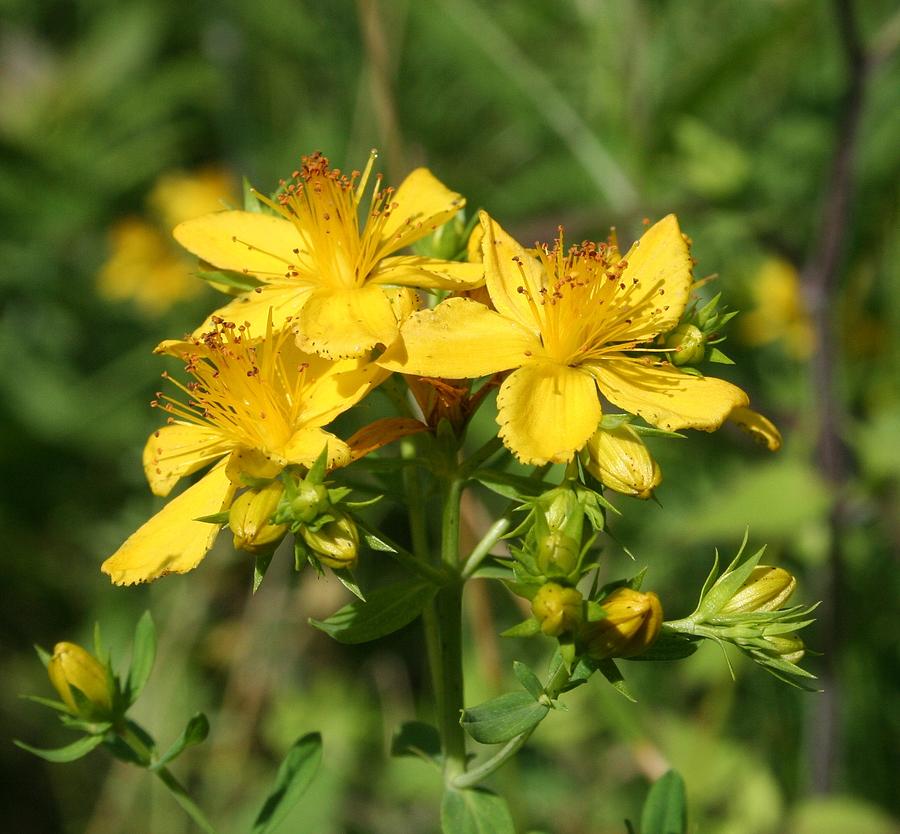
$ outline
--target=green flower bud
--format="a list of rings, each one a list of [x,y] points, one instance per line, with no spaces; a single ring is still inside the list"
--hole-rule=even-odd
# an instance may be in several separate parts
[[[541,495],[537,503],[543,514],[543,519],[550,532],[564,531],[574,538],[580,538],[582,521],[584,513],[575,491],[567,486],[559,486],[548,491]]]
[[[643,499],[650,498],[655,487],[661,482],[662,476],[658,466],[651,456],[648,449],[634,429],[624,423],[611,429],[599,428],[587,443],[588,458],[586,469],[607,487],[623,494]]]
[[[95,657],[80,646],[69,642],[61,642],[56,644],[47,668],[50,681],[72,714],[84,719],[89,719],[108,716],[112,709],[112,695],[106,669]],[[87,701],[78,703],[72,689],[78,690]]]
[[[415,243],[413,248],[417,255],[444,260],[450,260],[456,257],[461,251],[465,250],[467,241],[465,216],[463,212],[459,211],[445,223],[439,226],[430,234]]]
[[[696,364],[702,361],[705,355],[705,344],[706,338],[703,332],[696,326],[692,324],[681,324],[669,333],[665,341],[665,347],[672,350],[671,360],[674,365],[687,365]]]
[[[541,630],[545,635],[555,637],[572,630],[581,622],[583,597],[580,592],[573,588],[563,586],[553,582],[547,582],[539,589],[532,600],[532,612],[540,624]]]
[[[577,566],[580,547],[579,542],[559,530],[539,537],[537,544],[537,562],[539,569],[545,576],[563,578],[568,577]]]
[[[663,613],[659,597],[654,593],[644,593],[626,587],[616,590],[600,603],[608,615],[605,619],[587,624],[582,628],[580,637],[587,654],[596,659],[616,657],[630,657],[640,654],[652,645],[659,633],[663,619]]]
[[[271,520],[277,510],[283,491],[283,486],[280,481],[273,481],[261,490],[249,489],[240,494],[232,504],[229,514],[229,527],[232,531],[235,548],[256,554],[273,550],[289,530],[286,524],[273,524]]]
[[[319,515],[328,509],[330,505],[327,488],[322,484],[301,480],[296,487],[296,495],[291,499],[290,508],[292,518],[303,523],[308,523],[312,521]]]
[[[778,656],[787,662],[796,664],[801,660],[805,652],[805,648],[803,640],[796,636],[764,636],[763,639],[767,645],[766,650]]]
[[[315,531],[305,526],[301,528],[300,533],[307,546],[313,551],[320,562],[333,569],[352,569],[357,562],[358,554],[359,534],[355,523],[349,515],[339,510],[331,510],[336,518]]]
[[[732,597],[719,611],[716,616],[721,616],[757,612],[771,612],[783,607],[793,593],[796,586],[796,578],[782,568],[762,565],[757,565],[748,578]]]

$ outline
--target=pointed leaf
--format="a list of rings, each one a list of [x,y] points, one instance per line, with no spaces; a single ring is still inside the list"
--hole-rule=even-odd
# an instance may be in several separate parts
[[[273,789],[267,798],[254,823],[251,834],[267,834],[275,829],[284,819],[300,799],[311,783],[320,765],[322,753],[322,742],[320,732],[311,732],[299,738],[288,751],[279,768]]]
[[[272,560],[274,555],[274,551],[267,553],[263,553],[256,556],[254,560],[254,566],[252,586],[252,594],[256,593],[261,585],[265,575]]]
[[[444,794],[441,809],[441,826],[442,834],[515,834],[515,829],[506,801],[492,792],[482,788],[463,790],[448,789]]]
[[[366,602],[366,598],[359,587],[352,572],[348,569],[332,569],[333,573],[344,586],[362,602]]]
[[[515,660],[513,666],[515,675],[526,691],[530,693],[536,701],[544,695],[544,688],[538,676],[525,664]]]
[[[676,771],[670,770],[653,784],[643,807],[640,830],[642,834],[685,834],[687,826],[686,798],[684,780]]]
[[[352,644],[365,642],[379,638],[398,630],[414,620],[435,595],[437,588],[432,584],[419,581],[394,585],[379,589],[372,593],[366,602],[356,601],[344,607],[324,621],[309,620],[310,624],[323,631],[339,642]]]
[[[636,703],[636,699],[632,696],[626,684],[623,676],[612,659],[604,659],[596,663],[597,669],[607,680],[613,687],[618,692],[629,701]]]
[[[152,771],[158,770],[177,758],[186,748],[203,742],[209,734],[209,721],[203,713],[196,713],[189,721],[181,735],[163,756],[151,765],[148,769]]]
[[[504,742],[535,727],[549,712],[549,706],[538,702],[527,692],[514,692],[505,694],[464,711],[460,722],[472,738],[482,743],[491,744]]]
[[[151,673],[155,659],[157,642],[155,627],[150,612],[146,610],[138,621],[135,631],[132,648],[132,657],[126,689],[128,703],[132,704],[137,699],[145,685]]]
[[[533,636],[540,633],[540,624],[533,616],[515,625],[500,633],[500,637],[526,637]]]
[[[16,739],[14,744],[24,750],[50,762],[59,763],[71,762],[81,758],[90,752],[104,741],[104,735],[88,735],[64,747],[53,749],[45,749],[33,747]]]

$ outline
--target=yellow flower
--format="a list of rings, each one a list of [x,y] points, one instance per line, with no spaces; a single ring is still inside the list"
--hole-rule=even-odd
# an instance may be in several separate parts
[[[394,256],[396,252],[425,236],[454,215],[465,202],[462,197],[446,188],[424,167],[414,170],[396,191],[383,187],[377,177],[361,229],[358,214],[374,159],[373,155],[361,179],[355,171],[349,178],[331,167],[321,154],[304,158],[302,167],[284,187],[277,203],[256,195],[280,215],[234,211],[217,212],[183,223],[174,230],[175,238],[191,252],[215,266],[256,276],[264,284],[220,309],[216,315],[239,322],[248,321],[258,332],[264,327],[271,307],[275,330],[284,327],[292,317],[301,349],[328,358],[361,356],[379,343],[388,345],[396,336],[399,319],[414,308],[414,293],[409,289],[398,292],[396,286],[459,290],[480,283],[483,271],[480,264],[459,263],[417,256]]]
[[[757,306],[739,318],[740,332],[747,345],[756,346],[782,341],[787,353],[800,361],[810,357],[815,343],[815,336],[808,311],[803,299],[798,272],[792,264],[780,258],[769,258],[762,265],[749,286]]]
[[[177,302],[196,296],[202,290],[202,283],[191,274],[192,269],[171,241],[170,232],[175,225],[190,217],[219,209],[232,191],[229,176],[219,169],[205,169],[194,173],[168,173],[159,178],[147,200],[148,206],[160,223],[154,224],[137,217],[126,218],[114,225],[109,234],[109,256],[97,276],[97,289],[101,296],[113,301],[131,300],[146,315],[159,316]]]
[[[244,475],[272,479],[286,466],[293,464],[310,467],[327,443],[329,468],[344,465],[352,459],[349,445],[321,428],[360,400],[389,374],[365,359],[330,361],[300,352],[287,330],[273,335],[270,321],[264,341],[254,340],[248,327],[219,322],[213,331],[189,342],[165,342],[158,350],[183,357],[194,380],[186,385],[171,380],[184,393],[185,401],[159,394],[155,404],[171,414],[169,424],[151,435],[144,450],[144,469],[153,493],[165,497],[179,479],[218,461],[203,478],[179,495],[136,532],[101,567],[116,584],[131,584],[191,570],[203,559],[213,543],[221,525],[196,521],[228,509]]]
[[[548,636],[558,636],[575,628],[581,622],[583,598],[581,593],[577,589],[560,585],[555,582],[545,582],[538,591],[532,601],[532,612],[540,624],[541,631]]]
[[[654,592],[644,593],[626,587],[618,589],[600,602],[607,616],[596,622],[585,624],[580,635],[588,655],[598,659],[613,657],[633,657],[643,652],[654,643],[659,634],[663,620],[663,612],[659,598]]]
[[[746,393],[720,379],[687,375],[665,361],[652,359],[652,349],[639,347],[678,325],[692,285],[690,252],[673,214],[649,228],[623,259],[614,245],[586,243],[565,251],[560,239],[552,250],[545,246],[530,254],[483,213],[485,279],[494,310],[466,298],[450,298],[433,309],[414,313],[403,325],[400,339],[386,351],[378,364],[400,372],[453,378],[482,376],[512,369],[498,393],[498,420],[503,441],[523,463],[568,462],[596,431],[602,415],[598,391],[615,405],[669,431],[688,427],[711,431],[718,428],[734,407],[748,404]]]
[[[104,715],[112,710],[112,697],[106,669],[94,656],[79,645],[67,642],[60,642],[55,645],[53,654],[47,666],[48,675],[52,684],[72,714],[85,718]],[[86,699],[86,703],[79,704],[73,693],[73,688],[78,690]]]

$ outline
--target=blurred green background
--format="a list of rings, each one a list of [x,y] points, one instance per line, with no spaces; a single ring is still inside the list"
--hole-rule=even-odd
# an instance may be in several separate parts
[[[143,483],[139,454],[158,417],[148,406],[164,365],[149,352],[161,338],[182,335],[219,300],[210,289],[182,298],[191,261],[181,261],[164,228],[189,202],[244,176],[269,191],[305,154],[320,148],[341,168],[360,167],[373,145],[390,183],[422,163],[525,240],[549,239],[562,222],[570,239],[638,236],[642,219],[675,211],[693,240],[699,277],[715,273],[728,304],[742,310],[724,348],[738,364],[722,371],[783,429],[784,449],[773,456],[727,430],[654,446],[666,474],[657,505],[621,499],[615,534],[645,565],[670,617],[688,614],[716,547],[733,554],[743,532],[801,579],[798,601],[826,600],[806,642],[826,654],[804,661],[821,679],[825,694],[801,694],[738,661],[736,683],[713,646],[680,664],[624,664],[640,703],[631,706],[598,680],[571,696],[571,712],[554,714],[493,784],[510,799],[522,832],[622,834],[626,815],[635,819],[649,782],[674,765],[687,779],[694,830],[714,834],[880,834],[897,830],[898,666],[896,615],[900,458],[900,274],[900,19],[894,2],[601,0],[383,2],[2,0],[0,22],[0,357],[3,571],[1,749],[4,831],[175,834],[191,830],[180,810],[145,774],[96,752],[77,765],[48,765],[11,746],[13,736],[46,747],[68,740],[47,711],[16,696],[51,692],[30,644],[88,640],[95,619],[122,660],[134,622],[150,606],[162,635],[158,667],[135,714],[165,745],[198,708],[211,715],[213,734],[175,766],[225,833],[246,831],[287,743],[310,729],[325,733],[325,768],[285,832],[435,832],[439,778],[417,762],[387,760],[387,739],[428,700],[418,626],[366,648],[342,648],[304,623],[346,601],[336,581],[291,576],[287,558],[278,559],[258,596],[249,598],[250,562],[232,552],[226,537],[195,573],[132,589],[112,588],[98,564],[158,506]],[[512,657],[542,661],[547,644],[501,642],[494,635],[520,617],[508,598],[474,582],[467,600],[469,704],[509,688]],[[469,528],[482,530],[492,508],[471,497],[466,509]],[[609,547],[611,575],[634,571],[620,547]]]

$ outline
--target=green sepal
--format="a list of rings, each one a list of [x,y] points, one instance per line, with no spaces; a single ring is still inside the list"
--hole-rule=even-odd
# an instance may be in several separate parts
[[[477,481],[493,492],[509,499],[524,502],[529,501],[541,495],[549,486],[542,481],[495,470],[480,469],[472,473],[470,478]]]
[[[434,584],[414,581],[381,588],[371,593],[366,602],[354,601],[323,621],[310,618],[309,623],[341,643],[353,644],[366,642],[377,639],[398,630],[413,621],[433,598],[437,590]]]
[[[592,600],[588,600],[585,605],[585,622],[597,622],[607,618],[607,613],[601,604]]]
[[[65,704],[63,702],[41,696],[33,695],[20,695],[19,697],[23,699],[52,709],[62,713],[69,713],[69,707]]]
[[[41,662],[46,670],[52,657],[52,655],[42,647],[38,644],[34,644],[33,648],[34,648]]]
[[[254,563],[252,585],[252,594],[255,594],[261,586],[262,582],[274,556],[274,549],[270,551],[258,554],[254,557]]]
[[[567,671],[571,672],[577,660],[577,653],[575,644],[570,636],[565,635],[558,638],[559,650],[561,659]]]
[[[701,602],[692,618],[702,622],[713,619],[719,611],[734,595],[749,577],[765,552],[767,546],[763,546],[756,553],[749,557],[741,565],[736,565],[736,559],[732,562],[728,569],[722,574],[710,589]]]
[[[641,654],[625,659],[629,661],[666,661],[683,659],[695,653],[699,646],[698,641],[677,633],[662,630],[654,643]]]
[[[199,522],[223,525],[228,523],[229,519],[229,510],[216,513],[205,516],[199,517],[192,520]]]
[[[187,748],[201,743],[207,738],[209,731],[209,721],[203,713],[197,713],[190,719],[181,735],[159,759],[149,766],[147,770],[154,771],[159,770],[177,758]]]
[[[89,753],[104,741],[104,735],[95,735],[84,737],[66,746],[54,749],[46,749],[34,747],[18,740],[14,740],[14,744],[20,748],[49,762],[62,763],[74,761],[81,758]]]
[[[68,729],[74,730],[85,733],[89,735],[101,735],[108,731],[112,726],[111,721],[96,721],[88,719],[83,719],[67,714],[61,714],[59,718],[62,724]]]
[[[339,581],[355,596],[364,603],[366,599],[355,579],[351,570],[345,568],[339,569],[332,568],[332,572]]]
[[[306,480],[315,483],[321,483],[324,481],[327,469],[328,447],[326,443],[307,474]]]
[[[540,633],[540,624],[533,616],[501,632],[499,636],[504,637],[530,637]]]
[[[333,504],[338,504],[345,498],[352,493],[352,489],[345,486],[340,486],[338,487],[327,488],[328,499]],[[376,500],[380,499],[381,496],[378,496]]]
[[[715,363],[733,365],[736,363],[716,347],[711,347],[707,357],[708,361]]]
[[[194,274],[199,278],[210,283],[222,285],[235,290],[239,293],[249,292],[259,287],[265,283],[250,275],[235,271],[215,269],[211,270],[205,269],[198,269]]]
[[[545,704],[536,701],[529,692],[517,691],[499,696],[474,707],[463,710],[460,723],[469,735],[478,742],[488,744],[502,743],[531,730],[546,716],[550,708]]]
[[[244,211],[252,213],[264,213],[264,205],[258,199],[256,195],[255,190],[245,175],[242,179],[242,191]]]
[[[614,661],[610,657],[596,662],[596,670],[602,674],[618,693],[633,703],[637,703],[636,699],[631,695],[624,678]]]
[[[443,760],[440,734],[436,727],[420,721],[410,721],[403,723],[393,736],[391,741],[390,754],[395,757],[415,756],[440,768]]]
[[[254,822],[251,834],[268,834],[280,824],[301,798],[312,782],[320,766],[322,755],[322,740],[319,732],[311,732],[297,739],[288,751],[279,767],[273,788],[264,803]]]

